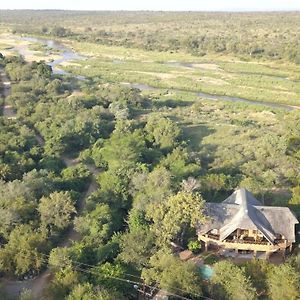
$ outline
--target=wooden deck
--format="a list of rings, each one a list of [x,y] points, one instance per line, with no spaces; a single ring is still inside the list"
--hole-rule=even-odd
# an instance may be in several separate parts
[[[238,240],[230,240],[220,241],[216,236],[208,235],[200,235],[198,240],[202,241],[208,245],[217,245],[225,249],[232,249],[249,251],[253,251],[274,252],[280,250],[285,249],[291,245],[291,243],[287,243],[283,242],[277,244],[273,244],[266,242],[259,242],[243,240],[244,241]]]

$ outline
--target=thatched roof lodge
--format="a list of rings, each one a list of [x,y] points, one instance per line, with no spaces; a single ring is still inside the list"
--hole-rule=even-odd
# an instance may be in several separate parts
[[[288,207],[277,207],[263,206],[250,192],[243,188],[236,191],[221,203],[206,203],[205,210],[205,214],[207,217],[207,222],[198,226],[197,230],[198,238],[204,244],[206,251],[211,245],[216,246],[222,249],[235,250],[236,253],[243,252],[251,252],[255,257],[258,252],[265,252],[267,259],[271,253],[278,251],[285,253],[292,250],[292,245],[295,241],[295,226],[298,222],[298,220]]]

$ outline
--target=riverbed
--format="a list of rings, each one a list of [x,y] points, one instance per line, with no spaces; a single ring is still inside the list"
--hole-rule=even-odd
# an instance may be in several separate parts
[[[61,68],[62,64],[70,62],[78,61],[86,59],[86,57],[70,49],[61,43],[50,39],[46,39],[31,37],[21,37],[22,40],[33,43],[39,43],[47,47],[47,48],[57,50],[59,53],[59,58],[56,58],[49,62],[46,63],[51,66],[54,74],[65,75],[72,76],[82,81],[86,79],[84,76],[72,74],[66,71]],[[175,92],[189,92],[194,93],[196,97],[200,97],[206,100],[217,101],[223,101],[239,103],[244,103],[252,105],[262,105],[266,107],[278,109],[292,110],[296,109],[300,110],[300,106],[295,106],[257,100],[251,100],[232,96],[211,94],[202,92],[194,92],[186,90],[168,89],[170,91]],[[168,64],[176,66],[180,66],[190,68],[215,68],[215,65],[213,63],[209,64],[197,64],[189,62],[165,62]],[[142,91],[150,90],[161,90],[161,88],[158,88],[141,83],[121,83],[125,86],[129,86],[138,89]],[[26,56],[26,51],[28,51],[28,44],[26,48],[15,48],[15,50],[18,50],[20,54]]]
[[[261,105],[277,109],[284,109],[290,111],[296,109],[300,110],[300,107],[287,105],[283,104],[267,102],[263,101],[249,100],[247,99],[230,96],[220,95],[216,95],[207,93],[199,92],[191,92],[186,90],[172,89],[166,88],[166,90],[173,92],[188,92],[193,94],[197,97],[200,97],[206,100],[219,101],[225,101],[230,102],[243,103],[253,105]],[[158,88],[144,84],[134,83],[121,83],[125,86],[130,86],[130,87],[138,89],[142,91],[153,91],[157,90],[158,91],[163,89],[159,88]]]

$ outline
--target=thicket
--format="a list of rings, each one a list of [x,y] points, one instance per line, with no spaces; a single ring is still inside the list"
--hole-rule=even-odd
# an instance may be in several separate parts
[[[194,299],[199,299],[203,295],[224,299],[278,299],[283,296],[275,288],[281,283],[291,299],[299,297],[299,257],[295,255],[287,264],[271,267],[255,261],[241,267],[226,262],[219,262],[214,265],[215,274],[209,286],[204,285],[196,264],[182,262],[172,251],[174,243],[185,247],[195,240],[195,223],[203,219],[204,200],[221,201],[239,185],[245,186],[261,198],[269,200],[268,192],[281,187],[291,189],[293,196],[283,204],[299,207],[299,119],[299,112],[271,111],[265,120],[262,108],[222,104],[208,105],[196,103],[171,103],[143,97],[139,90],[97,80],[78,82],[54,75],[44,62],[28,64],[19,58],[3,59],[2,63],[13,84],[11,95],[6,99],[16,110],[16,119],[1,118],[0,185],[0,276],[12,275],[21,278],[39,273],[49,264],[54,275],[47,294],[54,299],[134,299],[137,291],[127,279],[152,285]],[[78,215],[78,204],[91,179],[90,166],[98,171],[94,175],[99,186],[93,194],[85,200],[85,209]],[[72,226],[82,236],[65,249],[58,246]],[[67,167],[63,161],[71,155],[79,158],[80,164]],[[74,89],[82,89],[83,95],[73,96]],[[222,127],[231,128],[228,132],[222,131]],[[225,141],[232,142],[229,148]]]
[[[83,12],[61,11],[0,11],[0,18],[4,24],[8,23],[14,28],[14,32],[43,34],[61,37],[69,37],[77,40],[109,45],[114,45],[145,49],[150,51],[154,50],[175,52],[179,51],[186,51],[198,56],[214,53],[228,54],[240,56],[245,59],[258,58],[280,60],[284,59],[299,64],[300,62],[299,35],[300,17],[299,12],[239,13],[208,13],[186,12]]]

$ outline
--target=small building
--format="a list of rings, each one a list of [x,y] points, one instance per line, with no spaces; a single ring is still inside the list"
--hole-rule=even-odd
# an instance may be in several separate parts
[[[235,251],[235,253],[252,253],[254,257],[263,252],[268,260],[270,254],[280,251],[284,254],[292,250],[292,245],[295,241],[295,225],[299,223],[295,216],[288,207],[274,207],[262,205],[250,192],[243,188],[236,191],[224,201],[220,203],[206,203],[204,212],[207,217],[207,221],[203,224],[199,224],[197,230],[198,237],[206,251],[212,246],[219,248],[221,250]]]

